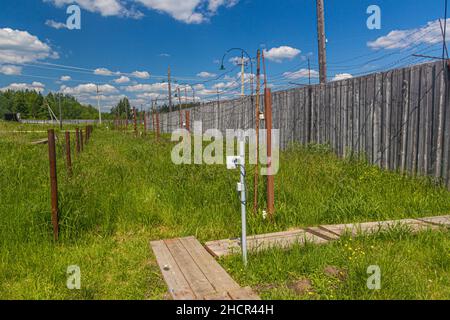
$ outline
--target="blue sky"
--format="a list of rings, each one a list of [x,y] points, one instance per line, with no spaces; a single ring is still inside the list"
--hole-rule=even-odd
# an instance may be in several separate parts
[[[128,96],[134,105],[149,107],[151,99],[165,100],[167,84],[162,81],[170,64],[176,87],[187,88],[191,97],[191,86],[195,87],[197,99],[207,100],[215,98],[217,89],[224,98],[240,93],[239,70],[230,59],[241,54],[237,51],[231,52],[225,59],[226,74],[218,69],[223,55],[231,47],[244,48],[254,58],[257,49],[266,50],[268,78],[275,91],[308,82],[307,57],[311,60],[313,82],[317,82],[317,45],[315,0],[77,0],[0,0],[0,90],[30,88],[45,92],[61,91],[75,96],[84,103],[96,104],[95,84],[100,84],[102,109],[106,111],[124,96]],[[332,80],[424,61],[410,56],[413,52],[441,56],[440,29],[437,19],[443,17],[443,1],[406,0],[325,0],[327,51],[329,67],[328,78]],[[63,26],[67,19],[66,8],[76,2],[81,8],[81,30],[69,30]],[[369,16],[366,12],[369,5],[378,5],[381,9],[381,30],[369,30],[365,22]],[[246,67],[246,80],[250,80],[250,68]]]

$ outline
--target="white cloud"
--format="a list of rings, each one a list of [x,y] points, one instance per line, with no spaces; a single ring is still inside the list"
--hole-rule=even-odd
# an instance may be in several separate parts
[[[229,8],[235,5],[240,1],[238,0],[209,0],[208,6],[208,10],[211,12],[217,12],[217,11],[220,6],[224,6],[228,8]]]
[[[319,72],[315,70],[308,71],[310,70],[308,69],[300,69],[300,70],[293,72],[287,72],[283,73],[283,76],[288,79],[294,80],[304,78],[309,78],[310,75],[311,77],[312,78],[318,78],[319,76]]]
[[[146,79],[150,78],[150,74],[146,71],[136,71],[132,73],[131,76],[142,79]]]
[[[114,83],[121,84],[130,82],[130,78],[129,78],[125,76],[121,76],[121,77],[113,81],[116,82]]]
[[[26,31],[15,30],[8,28],[0,28],[0,63],[26,63],[49,58],[58,58],[58,54],[52,50],[49,46],[41,41],[35,36],[32,35]]]
[[[198,73],[197,76],[201,78],[209,78],[216,77],[216,74],[203,71],[203,72]]]
[[[126,87],[125,90],[129,92],[158,92],[167,91],[168,89],[168,83],[164,83],[160,82],[162,83],[144,84],[138,84]]]
[[[62,76],[60,79],[60,81],[70,81],[72,78],[69,76]]]
[[[123,1],[119,0],[44,0],[44,2],[48,2],[53,4],[58,7],[63,7],[67,5],[75,3],[85,10],[91,12],[99,13],[103,16],[107,17],[112,16],[117,16],[135,18],[140,18],[144,15],[141,12],[137,11],[133,8],[126,8]]]
[[[229,59],[229,63],[230,62],[235,65],[240,65],[242,62],[242,57],[233,57]],[[243,58],[244,62],[244,63],[248,63],[249,59],[246,57]]]
[[[436,44],[442,42],[442,34],[439,20],[435,20],[427,23],[425,26],[418,28],[402,30],[394,30],[388,33],[387,35],[380,37],[374,41],[367,43],[368,47],[375,49],[402,49],[410,47],[414,45],[427,44]],[[446,22],[450,24],[450,18]],[[450,35],[446,38],[449,39]]]
[[[38,82],[34,82],[30,84],[24,83],[13,83],[5,87],[1,88],[0,87],[0,91],[12,90],[15,91],[22,91],[27,90],[39,92],[39,93],[44,91],[46,86],[42,83]]]
[[[177,0],[134,0],[140,3],[149,9],[150,9],[165,13],[179,21],[190,24],[199,24],[209,20],[210,17],[216,14],[219,7],[224,6],[229,8],[237,4],[239,0],[185,0],[181,1]],[[205,9],[205,3],[208,4]]]
[[[22,71],[22,67],[11,65],[0,65],[0,72],[1,74],[10,75],[21,75]]]
[[[343,73],[341,74],[336,74],[334,78],[333,77],[332,81],[336,81],[348,79],[353,78],[353,75],[352,75],[348,73]]]
[[[128,1],[120,0],[44,0],[42,1],[51,3],[58,7],[62,7],[76,2],[82,8],[90,12],[96,12],[106,17],[111,16],[117,16],[135,18],[141,18],[144,14],[134,8],[137,4],[141,5],[150,10],[154,10],[166,14],[179,21],[190,24],[199,24],[208,21],[210,17],[216,14],[220,7],[229,8],[237,4],[239,0],[126,0]]]
[[[82,84],[75,87],[70,87],[63,85],[60,89],[62,93],[72,95],[79,95],[96,93],[97,91],[97,85],[93,83],[89,83],[87,84]],[[119,91],[115,88],[115,87],[108,84],[103,84],[105,85],[99,85],[98,88],[99,90],[102,94],[107,93],[115,93]]]
[[[115,74],[111,71],[105,68],[98,68],[94,70],[94,74],[96,75],[109,76],[111,76]]]
[[[297,56],[301,53],[301,50],[287,46],[281,46],[277,48],[273,48],[269,50],[264,50],[264,56],[269,60],[280,63],[281,62],[286,59],[291,60]]]
[[[46,20],[45,25],[49,26],[50,27],[56,29],[63,29],[67,28],[67,25],[64,23],[59,22],[49,19],[51,20]]]
[[[167,53],[162,53],[158,55],[161,57],[170,57],[171,55]]]

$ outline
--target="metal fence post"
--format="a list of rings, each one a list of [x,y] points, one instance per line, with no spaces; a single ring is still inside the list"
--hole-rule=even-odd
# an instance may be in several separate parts
[[[71,151],[70,136],[70,132],[66,131],[65,134],[65,140],[66,146],[65,144],[66,158],[66,163],[69,176],[73,175],[72,174],[72,168]]]
[[[271,172],[272,160],[272,100],[271,89],[267,88],[265,90],[265,116],[267,135],[267,156],[268,164],[267,187],[267,208],[269,216],[273,217],[275,209],[274,208],[274,177]]]
[[[58,192],[57,179],[56,156],[55,137],[55,133],[53,129],[49,129],[48,132],[48,149],[49,153],[50,175],[51,199],[51,208],[54,240],[58,240],[59,236],[58,208]]]

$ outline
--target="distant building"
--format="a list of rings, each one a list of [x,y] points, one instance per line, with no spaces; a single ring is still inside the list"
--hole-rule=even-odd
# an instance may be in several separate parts
[[[7,121],[20,122],[21,119],[20,114],[21,113],[8,113],[4,114],[4,120]]]

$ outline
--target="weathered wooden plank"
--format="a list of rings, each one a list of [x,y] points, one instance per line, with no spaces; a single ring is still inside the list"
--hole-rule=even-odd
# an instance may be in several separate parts
[[[240,288],[240,287],[229,275],[214,259],[203,247],[194,237],[189,237],[180,239],[180,241],[183,245],[186,250],[188,251],[192,258],[214,288],[218,293],[226,292],[230,290],[236,290]]]
[[[305,229],[308,232],[312,234],[325,240],[330,241],[339,239],[339,236],[336,234],[332,232],[326,230],[319,227],[310,227]]]
[[[444,110],[445,104],[445,80],[444,78],[446,73],[442,72],[439,78],[440,89],[439,96],[438,116],[437,114],[438,121],[437,126],[436,149],[436,155],[435,178],[440,180],[442,173],[443,151],[444,145],[443,147],[444,130],[445,108]]]
[[[397,226],[403,226],[409,228],[412,232],[416,232],[431,228],[430,226],[425,224],[420,221],[413,219],[406,219],[402,220],[397,220],[377,222],[372,222],[351,224],[329,225],[324,225],[320,227],[339,235],[348,234],[354,236],[365,234],[372,234],[384,231],[387,231]]]
[[[168,286],[169,292],[174,300],[193,300],[197,298],[188,283],[178,265],[171,254],[166,245],[163,241],[151,241],[151,247],[156,257],[157,262],[160,268],[162,274]]]
[[[443,226],[450,228],[450,215],[446,215],[448,216],[441,216],[431,217],[419,218],[416,220],[424,221],[422,222],[430,223],[434,225]]]
[[[207,295],[216,293],[217,292],[208,280],[202,271],[197,265],[196,263],[185,249],[179,239],[174,239],[170,240],[164,240],[165,243],[179,267],[181,268],[184,276],[192,290],[197,297],[203,297]]]
[[[259,296],[256,295],[250,287],[244,287],[246,288],[241,288],[236,290],[230,291],[228,293],[232,300],[244,300],[255,301],[260,300]]]
[[[317,236],[302,229],[290,231],[266,234],[249,237],[247,239],[248,250],[255,252],[272,248],[289,248],[296,244],[302,245],[308,242],[319,244],[325,243],[328,241],[323,238]],[[241,253],[240,239],[226,239],[222,240],[207,242],[205,245],[208,251],[217,257],[227,256],[228,255]]]

